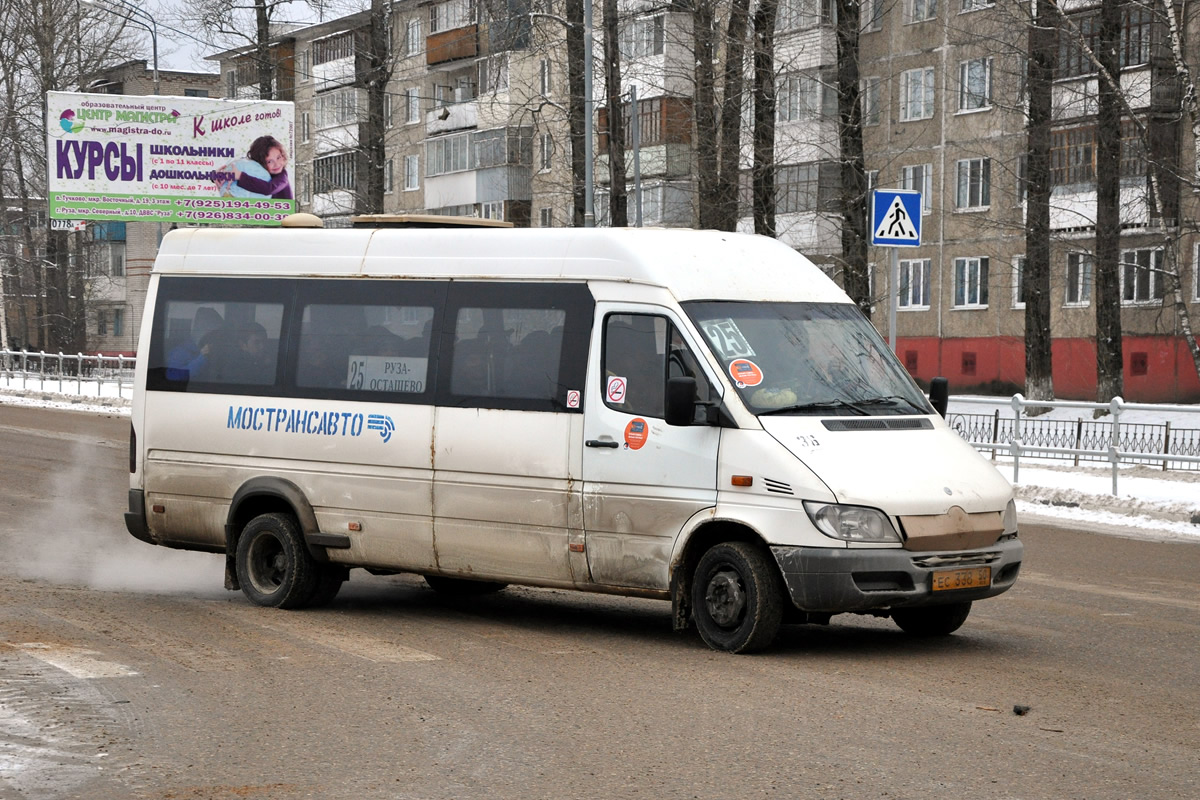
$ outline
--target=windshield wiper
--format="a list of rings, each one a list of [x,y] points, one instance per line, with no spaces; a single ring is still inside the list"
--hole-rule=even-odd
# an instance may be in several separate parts
[[[890,395],[867,398],[856,399],[855,403],[862,406],[879,405],[885,405],[894,406],[902,403],[907,405],[914,410],[922,414],[927,413],[926,410],[917,405],[907,398],[899,395]]]
[[[797,404],[770,409],[758,412],[759,416],[793,413],[800,414],[809,412],[839,409],[848,409],[861,416],[869,416],[870,412],[853,403],[843,400],[831,400]]]

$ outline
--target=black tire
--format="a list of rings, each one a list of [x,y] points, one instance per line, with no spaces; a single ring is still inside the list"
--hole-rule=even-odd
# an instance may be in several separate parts
[[[703,555],[693,575],[692,588],[693,614],[701,639],[713,649],[735,653],[748,653],[764,649],[774,641],[782,621],[784,600],[782,584],[775,566],[761,548],[744,542],[727,542],[713,546]]]
[[[315,579],[312,593],[302,606],[315,608],[326,606],[336,598],[343,584],[348,578],[348,570],[344,567],[339,565],[315,563]]]
[[[892,613],[892,620],[905,632],[914,636],[926,637],[947,636],[959,629],[965,622],[970,612],[972,603],[968,601],[959,603],[924,607],[895,609]]]
[[[236,561],[237,576],[243,592],[254,603],[261,606],[280,608],[296,608],[305,605],[313,595],[317,580],[315,565],[307,549],[296,520],[288,514],[271,513],[255,517],[244,527],[238,542]]]
[[[424,579],[428,586],[439,593],[454,596],[478,596],[498,592],[506,588],[508,584],[500,582],[464,579],[437,575],[423,575]]]

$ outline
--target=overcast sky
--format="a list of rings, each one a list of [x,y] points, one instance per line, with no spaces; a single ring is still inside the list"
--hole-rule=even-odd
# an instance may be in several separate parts
[[[160,69],[173,70],[217,72],[217,65],[213,62],[204,61],[204,57],[226,49],[228,44],[203,42],[196,36],[181,30],[178,20],[178,10],[190,0],[129,0],[153,15],[158,27],[159,63]],[[295,2],[289,4],[276,18],[289,21],[302,22],[314,22],[318,19],[306,3]],[[344,12],[336,12],[333,16],[340,16],[362,6],[354,0],[344,0],[340,5],[348,6]],[[144,58],[149,62],[151,58],[150,39],[146,37]]]

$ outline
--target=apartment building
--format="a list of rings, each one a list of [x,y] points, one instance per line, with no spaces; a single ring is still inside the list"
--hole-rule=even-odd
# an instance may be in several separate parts
[[[860,62],[866,164],[870,186],[921,190],[923,197],[923,245],[900,253],[900,281],[891,286],[888,249],[871,249],[875,324],[886,329],[889,292],[899,294],[898,352],[917,378],[946,375],[954,387],[1014,390],[1024,383],[1025,109],[1026,10],[985,0],[869,0],[863,5]],[[534,5],[400,0],[389,7],[393,68],[388,85],[384,211],[470,214],[535,226],[571,225],[570,147],[566,119],[568,98],[564,32],[554,0]],[[1177,249],[1190,311],[1200,318],[1195,196],[1178,176],[1160,184],[1158,211],[1151,201],[1149,162],[1181,166],[1163,175],[1191,174],[1191,134],[1179,120],[1177,91],[1162,25],[1146,7],[1130,4],[1123,13],[1121,82],[1148,137],[1131,121],[1125,122],[1122,162],[1122,284],[1126,395],[1141,400],[1196,400],[1200,389],[1160,268],[1168,247]],[[836,3],[832,0],[780,0],[776,37],[776,235],[836,274],[840,247],[840,180],[836,85]],[[1055,388],[1061,397],[1091,397],[1095,390],[1095,308],[1091,297],[1095,224],[1095,74],[1083,48],[1063,37],[1054,83],[1052,319]],[[642,224],[691,227],[698,219],[691,15],[670,4],[621,0],[619,32],[624,89],[636,92],[636,108],[625,94],[625,118],[638,121]],[[361,201],[366,94],[360,56],[369,19],[366,12],[289,32],[279,43],[292,64],[299,136],[295,160],[301,208],[343,225]],[[608,111],[596,102],[595,208],[597,224],[608,224]],[[1068,8],[1069,29],[1095,38],[1097,8],[1079,1]],[[633,153],[626,148],[629,221],[635,220]],[[743,138],[743,169],[750,169],[749,112]],[[222,54],[223,73],[247,55]],[[738,227],[753,229],[747,203]],[[593,97],[602,97],[603,75],[597,72]],[[233,97],[255,83],[228,85]]]

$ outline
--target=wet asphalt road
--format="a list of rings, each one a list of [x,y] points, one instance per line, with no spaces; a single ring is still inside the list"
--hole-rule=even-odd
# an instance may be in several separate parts
[[[519,588],[483,599],[448,601],[411,577],[374,578],[358,572],[330,608],[297,613],[262,609],[221,588],[221,557],[149,547],[124,532],[128,419],[0,406],[0,800],[45,798],[215,800],[239,798],[921,798],[1200,798],[1200,545],[1133,540],[1025,525],[1026,567],[1015,590],[977,605],[960,634],[938,641],[911,640],[887,621],[838,616],[830,627],[787,627],[773,651],[752,657],[709,652],[695,636],[671,633],[668,603]]]

